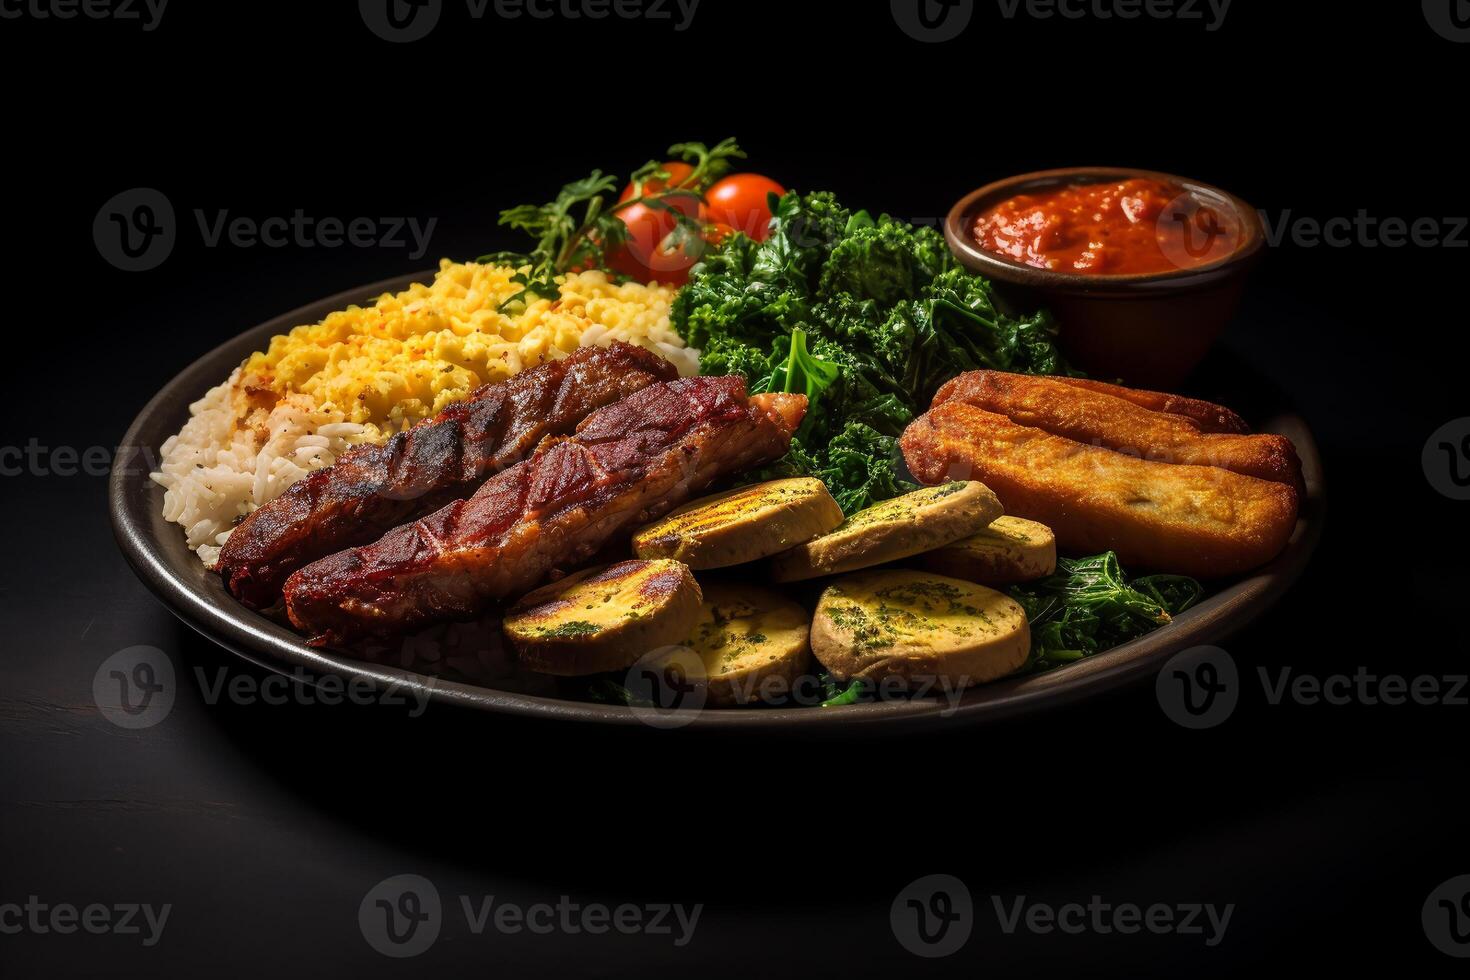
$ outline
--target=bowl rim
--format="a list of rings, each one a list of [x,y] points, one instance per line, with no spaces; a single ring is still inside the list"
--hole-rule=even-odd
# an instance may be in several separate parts
[[[993,181],[966,194],[953,205],[944,221],[944,235],[952,251],[968,269],[1006,283],[1063,292],[1095,294],[1173,293],[1205,287],[1244,272],[1259,257],[1266,240],[1259,212],[1239,196],[1216,186],[1184,176],[1141,168],[1109,166],[1080,166],[1028,172]],[[1232,253],[1200,266],[1163,272],[1114,275],[1096,275],[1041,269],[982,249],[967,232],[968,223],[982,207],[1022,192],[1025,188],[1077,183],[1098,183],[1121,178],[1147,178],[1173,184],[1212,203],[1227,205],[1237,216],[1245,237]]]

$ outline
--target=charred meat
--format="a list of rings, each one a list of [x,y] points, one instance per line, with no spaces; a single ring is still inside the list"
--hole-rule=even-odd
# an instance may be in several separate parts
[[[334,463],[300,480],[275,499],[252,513],[232,532],[220,554],[217,568],[230,592],[246,604],[258,608],[274,604],[289,574],[326,555],[375,540],[393,527],[473,493],[488,477],[523,459],[545,435],[567,435],[592,412],[651,385],[675,378],[676,368],[658,356],[634,345],[615,343],[605,348],[591,347],[525,371],[504,382],[480,388],[467,399],[376,446],[363,446],[345,453]]]
[[[364,637],[398,633],[432,622],[476,616],[492,602],[525,593],[554,571],[575,569],[610,543],[680,504],[721,477],[768,463],[784,455],[807,406],[801,395],[769,394],[747,398],[744,379],[735,376],[688,378],[649,387],[586,417],[574,437],[544,440],[529,459],[493,477],[468,500],[457,501],[416,522],[392,530],[375,543],[332,555],[294,573],[284,588],[290,621],[321,643],[341,644]]]

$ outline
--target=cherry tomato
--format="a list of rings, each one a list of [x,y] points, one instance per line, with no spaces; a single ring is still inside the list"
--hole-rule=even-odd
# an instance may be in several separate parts
[[[675,161],[666,161],[661,166],[670,176],[670,180],[666,182],[660,179],[653,179],[644,183],[644,196],[666,190],[671,185],[677,188],[693,173],[693,167],[686,163]],[[620,202],[628,200],[634,196],[634,185],[631,181],[624,188],[619,197]]]
[[[628,230],[626,243],[607,256],[609,268],[643,282],[657,281],[679,285],[687,279],[687,270],[698,259],[689,257],[682,248],[669,249],[662,247],[677,225],[677,218],[667,210],[637,202],[618,213]],[[643,197],[660,193],[672,186],[677,189],[694,171],[690,164],[668,160],[661,165],[669,174],[669,180],[653,179],[643,183]],[[697,197],[681,195],[666,199],[669,207],[701,224],[705,222],[703,205]],[[619,201],[626,202],[634,197],[635,185],[630,182],[620,194]]]
[[[682,243],[670,246],[665,238],[651,245],[645,237],[635,242],[631,233],[627,245],[609,256],[609,268],[642,282],[657,281],[664,284],[679,287],[687,283],[690,269],[703,258],[706,251],[717,246],[736,230],[724,223],[712,223],[706,225],[702,240],[688,244]]]
[[[736,229],[724,222],[714,221],[707,226],[705,240],[710,245],[716,247],[723,243],[726,238],[735,233]]]
[[[687,270],[699,258],[688,256],[682,247],[666,248],[666,242],[677,225],[677,220],[670,212],[641,204],[635,204],[618,214],[627,227],[627,241],[608,256],[609,267],[643,282],[657,281],[680,285],[687,279]],[[693,207],[687,209],[677,202],[669,202],[694,220],[703,223],[702,208],[696,199],[688,199]]]
[[[754,173],[737,173],[723,178],[714,184],[707,193],[708,208],[707,212],[709,221],[728,225],[758,241],[763,241],[769,236],[769,223],[772,216],[768,201],[768,194],[785,195],[785,188],[769,178]]]

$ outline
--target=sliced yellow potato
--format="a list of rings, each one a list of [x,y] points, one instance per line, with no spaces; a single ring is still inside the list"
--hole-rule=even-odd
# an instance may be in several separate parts
[[[766,558],[832,530],[844,521],[842,511],[820,479],[794,478],[761,483],[693,501],[636,533],[633,539],[634,553],[641,558],[670,558],[682,561],[697,570],[719,568]]]
[[[838,680],[900,678],[911,681],[931,680],[962,688],[1010,674],[1023,664],[1031,647],[1027,617],[1018,603],[1000,592],[966,581],[910,570],[895,569],[864,572],[838,579],[826,588],[820,599],[812,627],[811,644],[816,657]]]
[[[1000,586],[1032,581],[1052,575],[1056,566],[1056,544],[1053,532],[1045,524],[1011,516],[1001,516],[978,534],[922,555],[920,561],[927,570],[985,585]]]
[[[628,668],[650,649],[683,642],[701,613],[702,593],[688,566],[669,560],[633,560],[575,573],[526,595],[509,610],[502,625],[505,633],[518,652],[521,664],[532,671],[563,676],[577,676]]]
[[[778,700],[791,694],[795,680],[807,667],[810,657],[810,616],[802,606],[767,589],[750,586],[708,582],[703,585],[704,600],[698,621],[685,642],[701,659],[707,681],[709,703],[717,705],[746,704],[765,699]]]
[[[774,557],[772,574],[776,582],[789,582],[866,568],[926,552],[972,535],[1001,516],[1004,510],[993,492],[978,481],[960,481],[924,488],[874,505],[855,514],[831,532]]]

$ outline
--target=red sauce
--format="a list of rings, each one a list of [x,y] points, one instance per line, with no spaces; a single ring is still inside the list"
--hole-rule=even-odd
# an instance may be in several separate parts
[[[1207,264],[1233,253],[1241,242],[1241,229],[1235,214],[1210,206],[1179,186],[1149,178],[1134,178],[1125,181],[1076,185],[1013,197],[985,211],[975,221],[971,234],[983,249],[1041,269],[1097,275],[1121,275],[1171,272]]]

